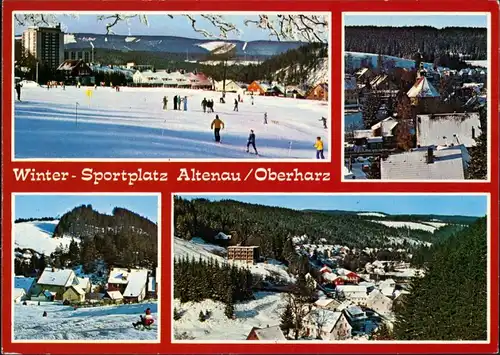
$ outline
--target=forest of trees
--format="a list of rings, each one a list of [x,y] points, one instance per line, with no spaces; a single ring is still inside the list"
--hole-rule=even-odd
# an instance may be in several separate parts
[[[416,53],[421,53],[423,61],[433,63],[450,54],[458,55],[460,54],[471,60],[484,60],[488,59],[487,40],[487,28],[479,28],[450,27],[439,29],[428,26],[398,27],[356,26],[345,26],[345,51],[362,52],[395,56],[403,58],[412,59]]]
[[[485,105],[480,108],[479,113],[479,117],[481,129],[481,133],[476,139],[476,146],[469,149],[471,159],[468,168],[466,172],[466,179],[481,180],[487,180],[488,164],[488,160],[487,123],[487,105]]]
[[[424,278],[417,278],[412,281],[410,294],[406,295],[402,304],[396,311],[396,320],[393,337],[398,340],[487,340],[487,221],[485,216],[472,225],[443,242],[436,245],[432,248],[432,255],[426,267],[426,272]]]
[[[14,223],[19,223],[37,221],[53,221],[57,219],[58,218],[50,217],[36,217],[34,218],[17,218]]]
[[[361,248],[369,247],[378,248],[393,246],[389,239],[393,237],[412,238],[422,240],[432,240],[432,233],[426,231],[387,227],[381,224],[368,221],[361,216],[353,215],[331,215],[319,212],[306,212],[283,208],[250,204],[229,200],[213,202],[204,199],[186,200],[175,196],[174,209],[174,236],[189,240],[194,237],[200,237],[215,244],[214,236],[220,232],[232,235],[230,244],[255,245],[260,247],[261,253],[267,257],[276,259],[288,264],[290,257],[294,252],[293,246],[287,242],[294,236],[309,235],[311,244],[318,243],[321,238],[325,238],[329,244],[338,244],[350,247]],[[409,243],[403,243],[400,248],[410,248]]]

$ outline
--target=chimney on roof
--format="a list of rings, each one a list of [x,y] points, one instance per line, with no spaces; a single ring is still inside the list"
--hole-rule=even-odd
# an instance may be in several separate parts
[[[434,160],[433,147],[428,147],[427,150],[427,163],[430,164],[434,163]]]

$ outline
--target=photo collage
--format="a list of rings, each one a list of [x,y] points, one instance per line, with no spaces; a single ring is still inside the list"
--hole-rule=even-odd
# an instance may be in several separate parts
[[[3,42],[2,179],[2,352],[26,354],[221,354],[324,353],[493,352],[498,349],[499,84],[499,5],[489,1],[463,2],[457,12],[448,12],[446,2],[423,3],[290,1],[281,3],[149,2],[14,2],[4,2]]]

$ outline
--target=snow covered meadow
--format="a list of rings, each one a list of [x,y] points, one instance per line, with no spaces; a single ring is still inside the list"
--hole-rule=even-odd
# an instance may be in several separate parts
[[[65,247],[69,246],[72,239],[69,237],[65,236],[61,238],[52,238],[53,233],[60,220],[55,220],[51,221],[37,221],[14,223],[14,247],[23,249],[27,248],[32,249],[41,254],[49,255],[61,244]]]
[[[65,91],[61,87],[48,90],[43,87],[22,87],[21,102],[16,101],[14,116],[15,158],[63,158],[67,159],[90,158],[136,158],[211,159],[316,159],[314,144],[317,136],[321,136],[325,146],[325,156],[328,160],[329,130],[323,128],[321,117],[330,117],[328,103],[318,101],[256,96],[252,106],[249,96],[244,96],[244,102],[239,104],[239,112],[233,112],[233,104],[236,94],[227,93],[225,105],[218,103],[222,93],[200,90],[159,88],[122,88],[117,92],[109,87],[93,89],[91,100],[87,96],[87,88],[66,87]],[[210,125],[216,114],[224,121],[225,127],[221,132],[222,144],[215,143]],[[257,148],[261,156],[246,153],[246,143],[251,128],[255,131]],[[173,96],[177,94],[188,97],[188,111],[173,111]],[[214,100],[214,113],[203,113],[201,106],[203,98]],[[169,99],[167,112],[162,109],[164,95]],[[268,114],[268,124],[264,125],[264,112]]]
[[[64,340],[123,340],[127,341],[140,340],[152,341],[158,339],[158,311],[157,303],[130,304],[124,305],[73,309],[73,307],[47,302],[36,303],[28,300],[26,305],[14,304],[14,315],[13,332],[15,340],[53,340],[57,341]],[[138,321],[140,314],[144,314],[144,310],[149,307],[156,322],[150,330],[138,330],[133,327],[132,323]],[[47,312],[47,317],[42,317],[43,311]]]

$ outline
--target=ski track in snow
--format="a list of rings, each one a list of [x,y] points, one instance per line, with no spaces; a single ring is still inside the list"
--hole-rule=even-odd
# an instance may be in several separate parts
[[[70,306],[42,302],[39,307],[35,302],[28,301],[28,305],[14,304],[14,317],[13,332],[15,340],[150,340],[158,340],[158,324],[157,303],[132,304],[116,306],[111,306],[74,309]],[[133,329],[132,323],[139,320],[139,316],[147,307],[151,308],[155,323],[151,331]],[[43,311],[47,311],[47,317],[42,317]]]
[[[239,104],[239,112],[233,112],[234,93],[226,93],[226,104],[218,104],[221,93],[210,91],[162,88],[122,88],[117,92],[110,88],[96,88],[90,101],[86,95],[87,88],[72,87],[47,89],[42,87],[22,88],[21,102],[16,101],[14,126],[15,134],[15,158],[155,158],[258,159],[263,157],[245,153],[247,140],[250,129],[255,130],[257,149],[267,159],[315,159],[314,143],[317,136],[321,136],[324,143],[326,157],[328,157],[328,132],[319,120],[322,116],[329,117],[328,105],[324,102],[289,98],[255,97],[255,105],[250,105],[250,96],[243,96],[244,102]],[[221,132],[222,144],[215,144],[210,126],[216,114],[220,115],[226,126]],[[172,101],[175,94],[188,97],[188,111],[174,111]],[[213,99],[215,113],[202,113],[201,104],[202,98]],[[169,99],[167,112],[162,109],[163,95]],[[264,112],[268,112],[268,125],[263,124]]]

